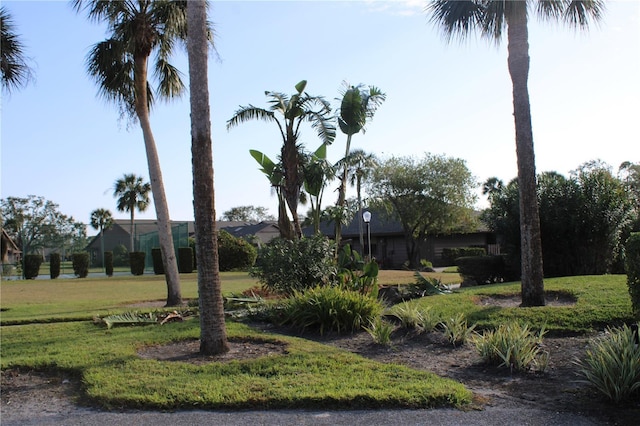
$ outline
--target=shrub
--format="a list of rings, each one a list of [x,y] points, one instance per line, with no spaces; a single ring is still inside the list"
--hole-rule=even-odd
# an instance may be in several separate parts
[[[466,317],[461,313],[456,316],[449,318],[441,323],[445,337],[454,346],[458,346],[466,343],[470,336],[472,335],[475,325],[468,327]]]
[[[282,312],[284,320],[282,324],[290,324],[302,330],[309,328],[318,329],[321,335],[325,332],[335,331],[339,333],[358,331],[378,317],[383,309],[381,303],[377,300],[357,292],[342,289],[335,287],[328,286],[308,289],[303,292],[296,291],[292,296],[284,301]]]
[[[24,274],[26,279],[35,279],[39,274],[39,269],[43,261],[42,256],[35,254],[28,254],[24,256]]]
[[[442,261],[447,265],[456,265],[456,259],[460,257],[467,257],[482,256],[486,255],[486,249],[479,247],[459,247],[455,248],[443,248],[442,253]]]
[[[151,249],[153,268],[154,274],[159,275],[161,275],[165,273],[162,258],[162,253],[160,248],[153,248]]]
[[[439,323],[437,317],[432,314],[430,306],[426,307],[420,307],[415,304],[411,304],[407,302],[402,302],[399,306],[394,307],[391,314],[399,320],[402,328],[415,329],[426,332],[433,331]]]
[[[640,345],[636,344],[633,330],[626,325],[619,329],[608,329],[608,335],[604,338],[593,341],[591,347],[587,350],[585,359],[576,361],[581,375],[599,391],[616,404],[640,395]]]
[[[627,241],[625,250],[626,258],[625,264],[626,268],[628,289],[631,297],[633,313],[636,319],[640,321],[640,233],[632,233]]]
[[[194,269],[194,253],[191,247],[179,247],[178,250],[178,269],[180,273],[192,273]]]
[[[257,250],[252,245],[242,238],[238,238],[223,230],[218,233],[218,244],[219,266],[220,271],[228,271],[238,269],[246,269],[253,266],[257,257]]]
[[[89,253],[85,252],[76,252],[78,253],[73,253],[72,258],[72,264],[75,275],[79,278],[87,278],[89,271]]]
[[[300,291],[317,286],[324,286],[336,283],[337,269],[334,257],[334,243],[326,237],[320,236],[314,236],[293,241],[278,238],[271,241],[260,250],[256,265],[251,271],[251,275],[258,278],[261,284],[274,293],[286,295],[291,295],[296,291]]]
[[[59,253],[51,253],[50,256],[50,277],[51,279],[55,279],[59,277],[60,276],[61,262],[61,257]]]
[[[114,266],[129,266],[129,252],[126,246],[121,243],[113,248],[113,252]]]
[[[473,340],[478,353],[485,363],[501,366],[505,366],[518,371],[523,371],[534,366],[539,371],[543,371],[547,368],[548,353],[542,351],[542,340],[546,331],[543,329],[536,333],[531,330],[528,325],[521,325],[516,322],[499,325],[497,330],[489,330],[480,335],[476,335]]]
[[[503,281],[505,276],[504,269],[504,261],[502,256],[470,256],[465,257],[460,257],[455,260],[460,274],[467,283],[484,284],[499,282]]]
[[[130,252],[129,255],[129,260],[131,273],[136,276],[144,274],[145,264],[145,260],[146,252]]]
[[[357,251],[351,249],[350,245],[348,243],[339,250],[337,267],[338,271],[337,278],[340,285],[344,288],[350,290],[358,291],[364,294],[369,294],[374,298],[378,296],[378,290],[377,279],[379,272],[379,268],[377,262],[373,260],[366,263]]]
[[[104,252],[104,259],[105,271],[106,275],[110,277],[113,276],[114,266],[114,261],[113,252],[109,251],[105,251],[107,252]]]

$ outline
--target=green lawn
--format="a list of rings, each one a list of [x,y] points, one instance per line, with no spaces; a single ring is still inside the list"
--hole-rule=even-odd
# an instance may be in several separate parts
[[[33,369],[72,374],[82,379],[84,396],[93,403],[105,407],[142,407],[159,409],[200,408],[238,409],[247,408],[402,408],[463,406],[471,401],[471,394],[464,386],[454,381],[398,365],[378,363],[339,349],[304,339],[259,332],[242,323],[227,320],[228,339],[266,340],[286,345],[286,353],[252,360],[197,365],[141,359],[136,351],[144,346],[199,339],[198,320],[151,326],[105,328],[90,321],[91,316],[132,309],[127,305],[142,301],[164,300],[166,292],[163,276],[126,276],[109,278],[3,282],[0,286],[2,307],[1,328],[2,341],[0,367]],[[535,328],[545,325],[554,333],[582,333],[631,321],[631,306],[624,275],[561,278],[545,280],[545,289],[572,295],[576,301],[573,306],[533,308],[499,308],[476,305],[475,300],[486,295],[507,295],[519,292],[519,282],[463,289],[452,294],[416,299],[413,303],[428,306],[442,318],[461,312],[481,328],[492,328],[505,321],[521,321],[529,323]],[[224,293],[237,293],[256,284],[246,273],[223,273]],[[381,278],[381,284],[397,284],[413,282],[412,273],[403,271],[396,274],[387,271]],[[182,291],[185,299],[197,297],[196,274],[182,275]]]

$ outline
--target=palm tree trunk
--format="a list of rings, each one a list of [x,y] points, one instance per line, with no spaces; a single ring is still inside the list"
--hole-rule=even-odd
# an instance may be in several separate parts
[[[341,210],[342,214],[344,212],[344,208],[346,197],[346,188],[348,176],[348,165],[347,160],[349,155],[351,139],[352,135],[349,133],[347,136],[346,146],[344,160],[344,166],[343,173],[340,184],[339,192],[339,196],[337,205]],[[335,239],[336,247],[340,246],[341,235],[342,221],[342,216],[340,219],[335,221]]]
[[[135,251],[134,244],[134,216],[135,206],[131,206],[130,217],[130,245],[129,249],[130,251],[131,252]]]
[[[147,56],[139,55],[135,59],[135,74],[136,112],[143,134],[155,209],[157,217],[159,242],[161,250],[168,292],[166,306],[178,306],[182,304],[180,284],[176,258],[171,229],[169,213],[163,182],[157,150],[150,124],[147,96]]]
[[[219,268],[214,191],[214,178],[207,69],[207,49],[206,6],[204,0],[191,0],[187,4],[188,30],[188,50],[190,85],[193,179],[194,210],[198,273],[198,285],[200,316],[200,352],[206,356],[228,352],[229,348],[227,338]]]
[[[528,89],[529,53],[526,2],[513,2],[513,13],[507,15],[508,29],[508,65],[513,87],[513,97],[516,138],[516,147],[518,171],[520,218],[521,248],[521,288],[522,306],[545,306],[543,275],[542,252],[538,205],[536,191],[536,183],[535,160]]]
[[[357,182],[357,190],[358,210],[358,214],[359,236],[359,240],[360,246],[364,253],[364,248],[363,225],[362,209],[361,186],[361,176],[358,171],[356,176]]]
[[[297,238],[301,238],[302,234],[301,227],[297,211],[300,194],[300,189],[302,185],[300,177],[299,166],[299,162],[300,158],[296,144],[296,140],[292,130],[290,128],[291,124],[287,124],[287,139],[283,145],[281,155],[285,175],[284,192],[284,197],[292,217],[294,234]]]

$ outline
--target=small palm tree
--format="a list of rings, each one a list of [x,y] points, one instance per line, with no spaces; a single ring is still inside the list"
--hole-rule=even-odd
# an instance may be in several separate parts
[[[99,230],[100,234],[101,248],[101,255],[102,263],[103,269],[105,265],[104,258],[104,230],[112,227],[113,222],[113,218],[111,212],[106,209],[100,208],[91,212],[90,219],[90,224],[94,229]]]
[[[597,0],[432,0],[426,10],[431,14],[431,20],[442,28],[445,35],[450,39],[455,36],[464,37],[476,29],[484,36],[496,42],[501,40],[506,29],[507,36],[508,67],[512,82],[520,204],[522,306],[545,306],[543,275],[541,236],[536,190],[536,178],[532,127],[528,83],[529,64],[528,21],[528,8],[535,9],[539,16],[545,19],[553,19],[562,21],[574,26],[586,28],[591,20],[600,20],[604,10],[604,1]]]
[[[363,226],[362,210],[363,206],[362,199],[362,184],[372,172],[372,169],[378,165],[378,161],[375,155],[367,153],[361,149],[350,151],[349,156],[339,162],[339,166],[342,166],[346,168],[348,172],[348,180],[351,186],[356,186],[357,198],[360,247],[364,247]]]
[[[338,121],[341,131],[347,135],[345,154],[344,159],[349,158],[352,136],[360,132],[365,132],[365,125],[368,120],[372,119],[377,109],[382,103],[386,99],[386,95],[377,88],[373,86],[365,86],[361,84],[354,86],[344,83],[345,88],[342,94],[343,95],[338,117]],[[339,196],[337,204],[338,209],[344,209],[346,201],[346,188],[348,177],[348,161],[343,161],[343,172],[340,181]],[[339,245],[341,237],[341,220],[335,220],[335,242]]]
[[[171,229],[169,212],[156,145],[149,118],[150,110],[157,96],[165,100],[180,96],[186,91],[179,72],[169,61],[178,41],[186,41],[187,34],[186,1],[148,0],[112,1],[96,0],[72,0],[75,11],[86,11],[89,19],[106,22],[111,37],[94,45],[87,58],[88,73],[95,79],[102,97],[119,105],[122,116],[138,121],[143,133],[150,179],[154,196],[154,204],[157,216],[159,243],[161,249],[168,291],[167,306],[174,306],[182,303],[177,263]],[[155,53],[153,65],[157,84],[155,96],[148,83],[148,64],[151,53]]]
[[[130,212],[130,252],[135,251],[134,240],[134,221],[135,211],[144,212],[148,208],[150,200],[149,195],[151,191],[151,184],[145,183],[142,177],[139,177],[134,174],[126,174],[120,179],[116,180],[114,187],[114,191],[113,195],[117,198],[117,210],[121,212]]]
[[[297,210],[304,179],[303,163],[299,141],[300,135],[300,127],[303,122],[309,122],[316,131],[323,144],[331,144],[335,137],[335,128],[331,121],[330,113],[331,109],[329,103],[321,97],[311,96],[304,91],[308,82],[304,80],[295,85],[296,93],[290,96],[277,92],[266,91],[265,95],[269,98],[270,108],[266,109],[253,106],[241,107],[227,123],[228,130],[244,122],[256,119],[277,123],[283,144],[280,157],[283,170],[283,182],[282,187],[283,195],[292,218],[295,234],[298,238],[302,236],[301,226]]]
[[[15,89],[21,88],[28,84],[33,78],[33,74],[31,69],[28,65],[24,52],[24,47],[15,31],[15,27],[10,15],[3,5],[0,9],[0,59],[1,81],[3,90],[9,93]]]

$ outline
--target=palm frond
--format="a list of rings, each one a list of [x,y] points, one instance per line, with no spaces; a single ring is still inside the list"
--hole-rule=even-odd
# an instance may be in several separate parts
[[[474,29],[480,27],[483,20],[483,9],[478,1],[468,0],[434,0],[427,6],[426,10],[431,16],[430,21],[442,27],[444,36],[448,42],[455,38],[462,39]]]
[[[33,72],[27,63],[27,59],[24,53],[24,47],[15,31],[15,28],[11,17],[4,7],[0,7],[0,47],[0,61],[2,88],[9,93],[13,90],[26,86],[33,78]]]
[[[235,113],[233,117],[227,121],[227,130],[237,126],[242,123],[253,120],[261,120],[269,122],[274,120],[280,127],[280,124],[276,118],[274,112],[261,108],[250,105],[246,107],[241,106]]]
[[[184,93],[186,88],[181,78],[182,74],[179,70],[168,62],[163,58],[160,57],[156,60],[154,73],[159,82],[158,87],[158,93],[161,98],[168,99],[179,97]]]
[[[106,325],[109,330],[115,325],[142,325],[157,324],[158,320],[157,316],[152,313],[146,313],[146,314],[135,312],[126,312],[122,314],[117,314],[108,316],[100,319],[100,321]]]

